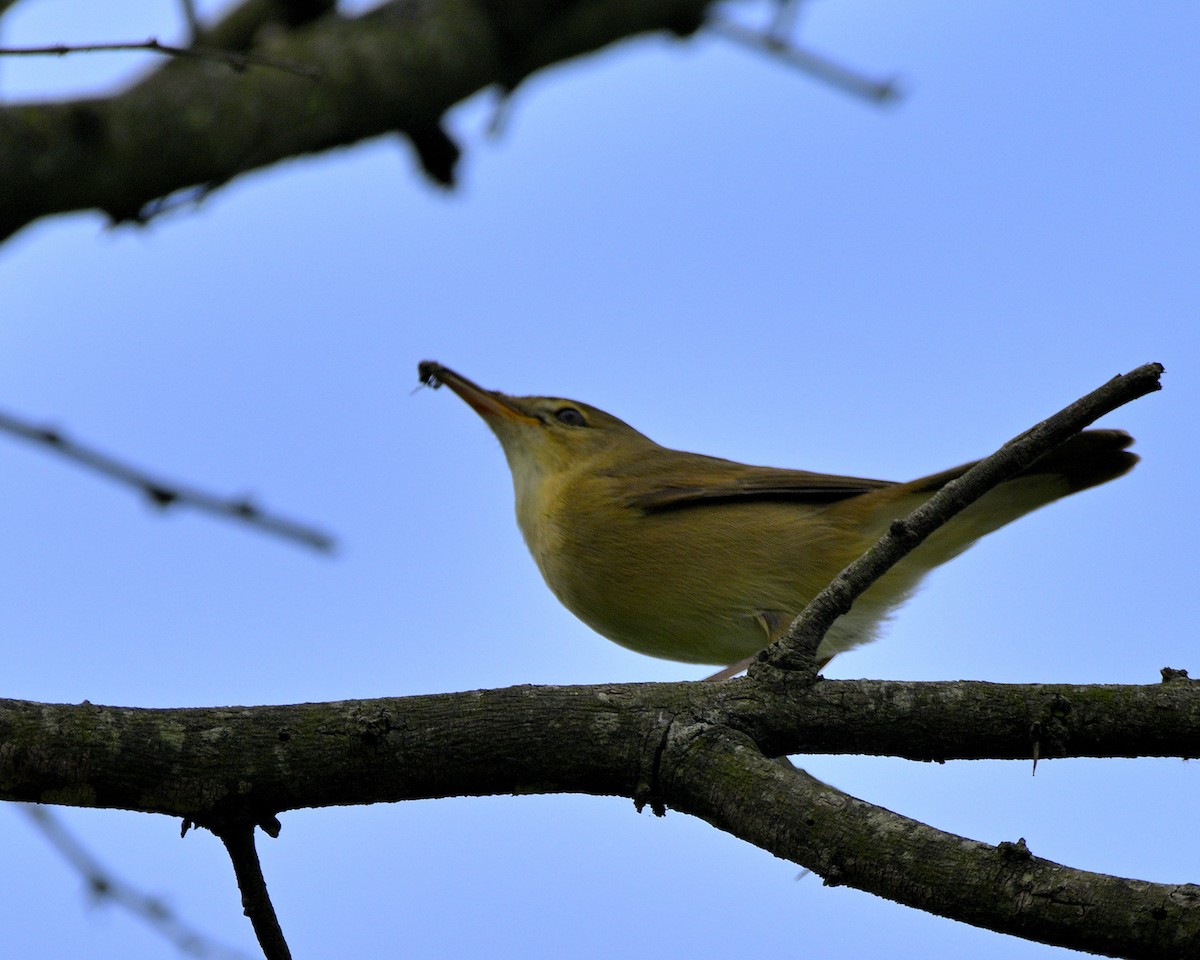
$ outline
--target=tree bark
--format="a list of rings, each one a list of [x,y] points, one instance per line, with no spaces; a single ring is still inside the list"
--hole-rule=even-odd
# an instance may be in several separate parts
[[[236,11],[200,39],[252,53],[259,59],[238,71],[222,61],[191,57],[170,61],[124,91],[105,97],[8,105],[0,109],[0,241],[42,216],[74,210],[100,209],[114,222],[149,219],[160,201],[182,189],[199,188],[201,197],[241,174],[293,157],[322,151],[392,132],[409,137],[427,174],[444,184],[452,184],[458,149],[440,125],[448,108],[491,84],[509,90],[534,71],[648,31],[688,34],[701,24],[708,0],[662,0],[656,3],[608,0],[551,3],[534,0],[392,0],[354,19],[328,14],[294,29],[255,22],[261,11]]]
[[[1081,871],[1037,858],[1019,840],[994,847],[937,830],[848,795],[772,759],[786,752],[892,755],[918,759],[1200,755],[1200,683],[1172,674],[1160,684],[1140,686],[1011,685],[957,682],[819,681],[802,685],[751,679],[719,683],[530,687],[338,703],[192,709],[144,709],[0,701],[0,799],[135,810],[176,816],[226,835],[232,825],[273,824],[276,813],[291,809],[468,795],[571,793],[627,796],[661,814],[670,809],[689,814],[820,874],[828,884],[848,884],[933,913],[1030,939],[1122,957],[1188,958],[1200,951],[1200,888],[1186,884],[1158,884]]]

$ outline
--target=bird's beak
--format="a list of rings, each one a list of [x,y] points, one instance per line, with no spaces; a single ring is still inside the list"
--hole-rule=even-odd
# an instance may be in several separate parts
[[[486,420],[498,417],[512,421],[535,424],[539,421],[523,412],[513,404],[512,399],[499,392],[486,390],[452,370],[434,361],[419,362],[418,371],[420,382],[434,388],[445,384]]]

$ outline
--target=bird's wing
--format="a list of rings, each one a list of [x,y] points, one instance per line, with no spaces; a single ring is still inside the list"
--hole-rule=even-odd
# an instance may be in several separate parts
[[[896,502],[926,498],[974,466],[973,462],[905,483],[776,468],[751,466],[725,460],[669,451],[668,457],[660,447],[653,470],[641,469],[636,465],[623,476],[624,503],[651,513],[728,503],[744,503],[757,501],[788,502],[813,506],[828,505],[869,493],[888,492],[874,498],[880,510],[893,511]],[[1127,433],[1117,430],[1090,430],[1074,436],[1013,479],[1042,475],[1061,476],[1067,487],[1055,496],[1081,490],[1117,477],[1131,469],[1139,458],[1125,449],[1134,442]],[[672,470],[671,457],[687,458]]]
[[[713,469],[704,471],[703,481],[695,482],[671,474],[647,477],[640,483],[635,483],[624,500],[628,505],[652,513],[729,503],[743,503],[760,501],[787,502],[816,506],[828,504],[895,485],[886,481],[766,467],[754,467],[714,460]]]

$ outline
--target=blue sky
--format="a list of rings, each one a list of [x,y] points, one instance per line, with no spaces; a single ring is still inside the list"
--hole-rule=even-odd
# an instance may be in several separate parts
[[[462,105],[449,120],[465,148],[461,189],[447,196],[422,182],[404,145],[391,138],[247,175],[194,209],[138,229],[107,230],[95,214],[38,223],[0,249],[0,409],[50,423],[164,474],[220,492],[256,494],[267,507],[333,529],[342,546],[328,559],[195,514],[154,515],[129,493],[17,442],[0,440],[6,697],[143,706],[285,703],[541,683],[692,679],[706,670],[643,658],[600,639],[561,608],[543,586],[514,526],[508,473],[494,437],[449,391],[412,393],[419,359],[437,359],[496,389],[577,397],[615,413],[664,444],[752,462],[907,480],[979,456],[1108,378],[1151,359],[1166,364],[1165,390],[1107,418],[1136,435],[1143,462],[1128,478],[1057,504],[995,535],[933,576],[877,643],[835,660],[827,676],[1147,684],[1164,665],[1198,670],[1194,587],[1200,295],[1199,7],[1190,2],[1115,3],[814,0],[801,17],[806,43],[871,73],[899,75],[908,97],[892,110],[875,110],[718,38],[640,40],[542,74],[518,92],[504,136],[488,138],[489,96]],[[797,875],[797,869],[678,813],[659,821],[620,799],[527,796],[286,813],[281,839],[260,844],[277,905],[296,956],[377,955],[400,947],[410,956],[727,956],[819,951],[828,956],[1059,958],[1069,953],[975,930]],[[1196,881],[1195,765],[1171,760],[1045,762],[924,765],[877,759],[809,757],[798,762],[842,790],[988,843],[1024,837],[1034,853],[1076,866],[1158,881]],[[207,834],[179,840],[177,822],[117,812],[64,810],[63,817],[119,875],[164,896],[189,923],[255,954],[223,851]],[[0,810],[9,878],[0,907],[7,938],[45,958],[176,955],[134,920],[87,905],[76,879],[14,811]],[[24,2],[0,22],[8,44],[171,36],[173,4]],[[11,98],[88,91],[138,69],[139,57],[0,61],[0,88]]]

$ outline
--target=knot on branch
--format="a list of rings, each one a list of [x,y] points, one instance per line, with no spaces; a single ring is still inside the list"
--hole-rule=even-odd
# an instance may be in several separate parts
[[[900,542],[905,543],[916,538],[916,534],[911,525],[906,518],[898,518],[893,520],[889,526],[889,533],[891,537]]]
[[[1043,707],[1040,716],[1034,719],[1030,726],[1030,737],[1033,748],[1033,756],[1035,763],[1042,756],[1063,756],[1066,752],[1065,746],[1070,736],[1069,726],[1066,720],[1074,709],[1071,700],[1057,693]]]
[[[725,782],[726,777],[737,778],[737,769],[748,751],[759,761],[767,761],[764,752],[750,735],[726,724],[723,719],[692,714],[687,716],[673,716],[660,727],[661,736],[655,740],[653,753],[645,758],[651,761],[647,772],[649,776],[639,783],[639,795],[634,798],[639,811],[648,802],[656,815],[664,816],[671,797],[676,797],[681,784],[693,784],[699,780],[716,783]],[[714,769],[713,757],[724,757],[731,765],[727,770]],[[781,761],[790,768],[785,757]],[[683,786],[685,795],[690,788]]]
[[[375,749],[380,748],[385,740],[395,727],[391,712],[382,708],[368,711],[351,711],[350,720],[356,725],[361,743],[368,748]]]
[[[1023,837],[1014,842],[1004,841],[997,845],[997,851],[1002,859],[1012,862],[1026,862],[1032,860],[1033,856]]]

